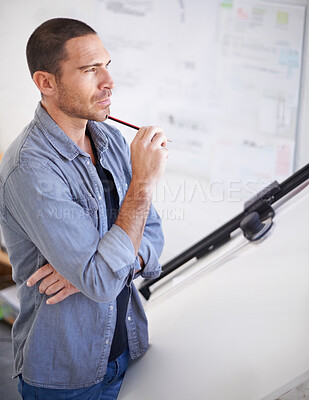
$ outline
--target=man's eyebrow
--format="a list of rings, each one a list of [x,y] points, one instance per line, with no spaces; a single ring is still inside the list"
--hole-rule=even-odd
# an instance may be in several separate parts
[[[92,67],[100,67],[104,64],[102,63],[92,63],[94,64],[90,64],[78,67],[78,69],[82,70],[85,69]],[[106,65],[106,68],[111,62],[111,61],[110,59]]]

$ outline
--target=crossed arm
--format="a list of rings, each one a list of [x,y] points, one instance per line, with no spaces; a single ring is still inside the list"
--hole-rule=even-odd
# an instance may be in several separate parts
[[[152,195],[156,181],[163,175],[168,154],[166,146],[167,138],[159,128],[155,127],[143,127],[137,133],[131,144],[132,178],[131,182],[115,223],[125,232],[130,239],[135,251],[135,256],[138,256],[141,269],[135,272],[139,272],[144,266],[144,262],[139,253],[145,229],[147,230],[147,217],[151,207]],[[76,287],[67,280],[48,263],[36,271],[27,281],[27,286],[31,287],[42,279],[43,279],[39,287],[39,291],[48,295],[55,295],[47,300],[47,304],[55,304],[61,301],[67,297],[79,291]]]
[[[80,291],[74,286],[60,274],[48,263],[47,263],[36,271],[27,281],[27,286],[30,287],[34,285],[41,280],[42,281],[39,287],[40,293],[44,293],[49,296],[53,296],[47,299],[46,303],[50,305],[58,303],[73,294]],[[139,254],[138,256],[141,268],[141,269],[134,272],[136,273],[140,272],[144,268],[144,264],[143,260]]]

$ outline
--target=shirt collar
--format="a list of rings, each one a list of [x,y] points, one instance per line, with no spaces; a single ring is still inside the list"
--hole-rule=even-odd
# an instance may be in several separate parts
[[[35,112],[34,120],[40,125],[42,132],[46,138],[59,153],[64,157],[71,161],[78,155],[80,154],[88,156],[73,140],[68,137],[42,106],[41,103],[39,103]],[[105,134],[98,123],[93,121],[88,121],[87,127],[91,135],[96,147],[97,151],[101,153],[108,149],[108,140]]]
[[[107,150],[109,142],[107,137],[103,130],[103,125],[97,122],[93,121],[88,121],[87,126],[87,128],[89,132],[90,133],[96,148],[98,154],[100,154]]]

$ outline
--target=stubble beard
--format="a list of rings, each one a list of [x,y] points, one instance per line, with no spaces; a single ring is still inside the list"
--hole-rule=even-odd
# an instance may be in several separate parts
[[[99,112],[88,110],[86,104],[96,104],[90,99],[85,99],[84,97],[77,94],[72,94],[66,87],[66,86],[59,82],[58,85],[58,102],[57,106],[63,113],[73,118],[79,119],[90,120],[98,122],[102,122],[108,117],[109,113],[109,107]]]

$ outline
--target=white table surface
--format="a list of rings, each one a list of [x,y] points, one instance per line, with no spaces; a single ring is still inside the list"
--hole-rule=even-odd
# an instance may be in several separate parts
[[[276,210],[272,232],[260,243],[246,243],[240,233],[229,243],[213,254],[198,261],[193,266],[156,289],[145,307],[149,322],[151,347],[146,355],[137,361],[132,362],[127,373],[119,396],[120,400],[248,400],[273,399],[309,376],[309,185]]]

